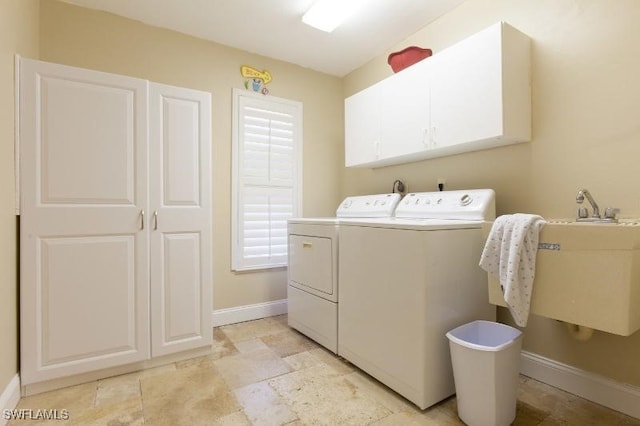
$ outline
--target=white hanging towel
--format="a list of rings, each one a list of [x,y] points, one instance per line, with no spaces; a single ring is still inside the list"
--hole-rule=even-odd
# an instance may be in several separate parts
[[[546,222],[541,216],[517,213],[512,215],[503,215],[497,218],[492,227],[481,256],[480,267],[499,279],[504,298],[517,325],[522,327],[526,326],[529,314],[531,297],[535,271],[535,265],[540,231]]]

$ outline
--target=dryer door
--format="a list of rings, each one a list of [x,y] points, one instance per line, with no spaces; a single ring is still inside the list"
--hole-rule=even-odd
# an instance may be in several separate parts
[[[336,289],[334,271],[335,266],[333,256],[334,251],[332,238],[316,236],[289,234],[289,284],[300,289],[326,299],[336,301],[337,294]]]

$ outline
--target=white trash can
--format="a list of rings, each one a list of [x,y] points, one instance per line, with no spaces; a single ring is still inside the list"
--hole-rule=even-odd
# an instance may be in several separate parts
[[[515,418],[516,412],[517,389],[520,364],[520,354],[522,342],[522,333],[517,329],[500,323],[478,320],[466,324],[449,331],[446,335],[449,340],[457,399],[458,415],[462,421],[471,426],[495,426],[510,425]]]

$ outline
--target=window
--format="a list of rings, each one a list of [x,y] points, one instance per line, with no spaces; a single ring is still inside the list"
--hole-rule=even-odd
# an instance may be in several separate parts
[[[287,266],[287,219],[300,216],[301,190],[302,128],[302,103],[258,94],[234,88],[233,97],[232,217],[232,270],[243,270],[260,269]]]

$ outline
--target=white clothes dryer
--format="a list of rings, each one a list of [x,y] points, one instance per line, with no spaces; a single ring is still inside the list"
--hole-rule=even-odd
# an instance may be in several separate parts
[[[391,217],[400,199],[399,193],[347,197],[338,207],[335,218],[297,218],[288,220],[288,247],[289,251],[288,268],[288,324],[333,352],[337,353],[338,313],[338,259],[339,231],[338,224],[340,219],[360,217],[372,218]]]
[[[339,320],[338,354],[424,409],[455,393],[449,350],[446,332],[467,322],[478,319],[495,320],[495,307],[488,303],[487,275],[478,265],[483,245],[481,223],[495,218],[494,190],[469,190],[407,194],[398,206],[394,218],[346,220],[340,222],[339,280],[340,286],[338,301]]]

